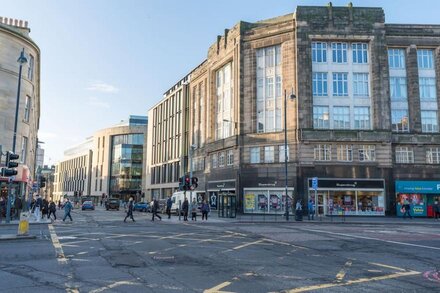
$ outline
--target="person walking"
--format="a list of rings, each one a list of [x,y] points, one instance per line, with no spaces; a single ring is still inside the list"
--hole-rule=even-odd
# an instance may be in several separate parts
[[[133,215],[133,207],[134,209],[133,197],[130,197],[129,200],[127,214],[124,220],[125,223],[127,219],[127,218],[131,218],[134,223],[135,221]]]
[[[2,222],[2,218],[4,213],[5,213],[6,209],[6,202],[4,198],[5,197],[0,197],[0,223]]]
[[[40,222],[41,218],[41,213],[40,213],[43,203],[41,198],[39,194],[37,194],[34,206],[34,213],[37,222]]]
[[[438,201],[439,200],[436,200],[433,207],[434,215],[436,220],[438,220],[440,216],[440,205]]]
[[[188,221],[188,213],[189,205],[188,200],[185,196],[184,201],[182,205],[182,209],[184,217],[184,221]]]
[[[409,201],[406,198],[404,201],[403,207],[404,211],[403,218],[405,219],[407,214],[412,220],[412,217],[410,213],[410,207],[411,209]]]
[[[43,199],[42,202],[42,218],[45,219],[47,218],[49,205],[48,201],[45,199]]]
[[[58,203],[58,208],[60,211],[61,207],[61,200],[59,200]]]
[[[296,209],[295,220],[298,221],[302,221],[302,205],[301,200],[298,200],[296,204]]]
[[[205,218],[205,220],[208,220],[208,214],[210,211],[210,207],[206,200],[204,200],[201,207],[202,217],[202,222]]]
[[[54,220],[56,220],[56,206],[55,202],[51,201],[49,204],[49,208],[48,206],[49,211],[48,216],[48,218],[49,220],[52,214],[54,216]]]
[[[197,203],[195,198],[193,198],[193,201],[191,203],[190,208],[192,215],[192,221],[196,221],[197,213],[198,204]]]
[[[172,201],[171,196],[168,196],[168,198],[166,204],[166,212],[168,216],[168,219],[172,218],[171,217],[171,213]]]
[[[20,197],[16,196],[14,203],[15,215],[15,217],[18,221],[20,218],[21,211],[22,209],[22,201]]]
[[[157,199],[155,198],[153,199],[152,210],[152,221],[154,221],[154,218],[157,217],[158,217],[160,221],[162,217],[157,214],[159,209],[159,203]]]
[[[308,203],[308,220],[314,220],[315,210],[314,203],[311,198]]]
[[[65,203],[64,206],[64,215],[63,222],[65,221],[68,216],[72,222],[73,220],[70,213],[71,213],[72,207],[72,205],[69,199],[67,198]]]

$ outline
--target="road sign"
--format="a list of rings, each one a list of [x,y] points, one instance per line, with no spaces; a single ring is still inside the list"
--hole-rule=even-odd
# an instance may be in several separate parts
[[[318,177],[313,177],[312,180],[312,189],[317,190],[318,188]]]

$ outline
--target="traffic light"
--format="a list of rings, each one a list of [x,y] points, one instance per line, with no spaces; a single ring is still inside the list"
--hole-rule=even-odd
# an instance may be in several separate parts
[[[185,175],[184,180],[185,180],[184,185],[184,190],[191,190],[191,178],[187,175]]]
[[[42,176],[41,178],[40,176],[40,188],[44,188],[46,185],[46,178]]]
[[[5,177],[9,177],[17,175],[17,171],[11,168],[15,168],[18,167],[18,162],[14,162],[14,161],[19,159],[19,155],[13,153],[9,151],[8,151],[6,155],[6,162],[5,166],[7,167],[1,169],[1,176]]]
[[[192,177],[191,180],[191,190],[195,190],[198,186],[198,178],[196,177]]]
[[[184,189],[184,176],[180,177],[179,178],[179,191],[183,191]]]

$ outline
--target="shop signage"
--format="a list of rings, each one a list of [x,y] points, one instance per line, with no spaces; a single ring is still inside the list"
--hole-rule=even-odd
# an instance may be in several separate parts
[[[397,193],[433,193],[440,194],[440,181],[396,181],[395,184]]]
[[[316,183],[317,183],[317,188],[321,189],[330,188],[353,189],[384,189],[384,180],[380,179],[365,180],[355,179],[325,179],[319,178]],[[309,189],[314,189],[313,182],[313,177],[308,180]]]
[[[273,182],[275,183],[258,183],[258,186],[261,187],[275,187],[277,185],[277,181]]]
[[[208,190],[221,190],[225,189],[229,190],[231,189],[235,189],[235,180],[233,181],[218,181],[212,182],[214,181],[208,182]]]

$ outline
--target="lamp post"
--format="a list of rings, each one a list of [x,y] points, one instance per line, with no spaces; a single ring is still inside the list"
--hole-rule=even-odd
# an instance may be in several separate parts
[[[285,188],[286,200],[285,204],[286,212],[286,221],[289,221],[289,211],[288,190],[288,165],[287,160],[288,156],[287,145],[287,110],[286,112],[287,106],[287,92],[285,89],[284,94],[284,136],[285,134],[284,141],[284,154],[285,174]],[[290,100],[294,100],[296,97],[293,93],[293,88],[292,91],[290,95]]]
[[[190,171],[189,169],[190,173],[190,180],[192,180],[193,166],[193,156],[194,150],[195,150],[197,146],[193,144],[194,145],[190,145],[189,155],[190,161]],[[190,190],[190,202],[192,202],[192,194]]]

